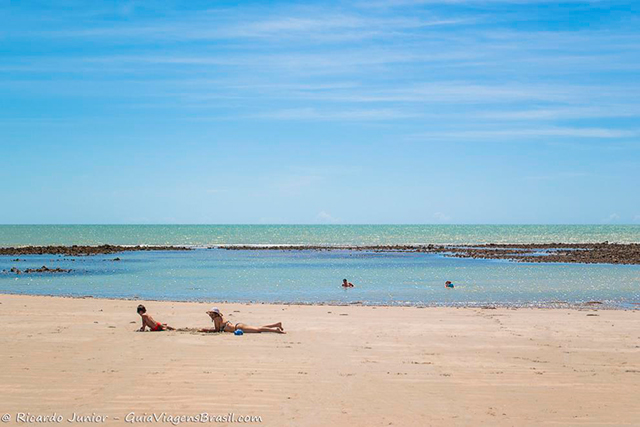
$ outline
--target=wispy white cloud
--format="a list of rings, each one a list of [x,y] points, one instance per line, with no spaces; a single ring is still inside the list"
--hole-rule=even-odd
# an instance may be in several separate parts
[[[515,121],[549,120],[568,119],[602,118],[619,117],[636,117],[640,116],[640,105],[614,105],[605,105],[585,107],[558,107],[530,109],[515,111],[486,111],[478,113],[477,117],[488,119]]]
[[[362,109],[321,111],[314,108],[301,108],[297,109],[276,110],[276,111],[260,113],[253,116],[253,118],[283,120],[303,120],[324,121],[328,120],[349,121],[391,120],[418,117],[418,114],[389,109]]]
[[[524,140],[532,138],[551,137],[571,137],[605,139],[632,138],[640,135],[640,131],[630,131],[614,129],[598,128],[565,128],[557,127],[549,128],[539,127],[541,128],[517,129],[519,128],[505,129],[498,129],[488,130],[480,129],[459,131],[455,130],[449,131],[439,131],[419,134],[412,136],[417,139],[452,139],[472,141],[477,140]]]
[[[566,171],[564,172],[559,172],[541,175],[527,176],[524,177],[525,180],[536,181],[546,181],[563,180],[577,178],[583,178],[589,176],[590,174],[586,172],[576,172]]]
[[[578,92],[573,86],[561,85],[484,84],[476,84],[465,81],[445,81],[437,83],[428,83],[407,85],[399,88],[368,90],[361,90],[357,92],[319,93],[306,95],[308,98],[321,100],[342,101],[358,103],[405,102],[410,103],[490,103],[531,100],[546,101],[570,101]]]
[[[382,8],[431,5],[462,5],[466,4],[481,5],[501,4],[524,5],[531,4],[531,5],[547,3],[554,3],[558,0],[375,0],[368,2],[357,3],[362,7],[367,8],[373,7]],[[564,3],[588,4],[601,2],[605,0],[564,0]]]
[[[316,222],[328,224],[333,224],[341,222],[340,219],[333,216],[329,213],[325,211],[322,211],[317,214],[315,218]]]
[[[472,22],[467,18],[446,19],[430,17],[384,17],[348,14],[333,14],[319,9],[312,14],[307,10],[305,14],[290,13],[268,18],[256,18],[236,16],[227,16],[223,14],[198,14],[180,18],[169,24],[152,22],[134,24],[125,22],[110,26],[31,31],[16,31],[15,37],[80,38],[98,38],[109,39],[112,43],[122,39],[139,43],[145,40],[172,40],[183,41],[252,39],[285,41],[289,37],[306,37],[307,41],[324,41],[357,40],[373,38],[395,38],[405,31],[411,31],[431,27],[449,26]]]
[[[435,212],[432,217],[435,222],[440,223],[446,223],[451,221],[451,217],[441,212]]]
[[[610,215],[603,219],[603,222],[608,223],[610,223],[619,222],[621,218],[619,214],[615,213],[610,214]]]
[[[289,17],[245,23],[238,27],[229,29],[224,36],[231,37],[246,37],[251,38],[282,37],[288,35],[297,35],[304,34],[315,39],[331,40],[350,39],[362,39],[372,37],[390,37],[397,36],[394,32],[419,29],[427,27],[447,26],[469,22],[469,19],[427,19],[416,17],[383,18],[377,17],[368,17],[360,15],[325,15],[317,18],[301,17]]]
[[[466,62],[478,54],[463,52],[414,52],[405,50],[374,48],[361,48],[359,49],[340,49],[335,51],[316,53],[296,52],[278,53],[271,52],[251,53],[235,52],[231,54],[214,53],[206,55],[187,55],[180,53],[157,55],[113,55],[89,56],[65,62],[67,69],[80,65],[99,64],[103,72],[109,71],[108,67],[128,67],[132,68],[165,66],[200,67],[222,66],[227,67],[261,67],[273,70],[298,71],[318,75],[342,74],[346,72],[360,74],[359,67],[386,66],[397,64],[438,63]],[[23,72],[28,70],[28,64],[24,64]]]

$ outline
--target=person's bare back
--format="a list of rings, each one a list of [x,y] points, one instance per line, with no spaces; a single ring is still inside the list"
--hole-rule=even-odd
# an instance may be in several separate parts
[[[234,324],[229,321],[225,321],[224,317],[217,307],[213,307],[212,309],[206,312],[210,317],[214,325],[214,328],[203,328],[199,329],[199,332],[236,332],[237,330],[241,330],[245,333],[258,333],[269,332],[283,334],[287,333],[284,330],[281,322],[260,326],[252,326],[242,323],[238,323]]]
[[[174,328],[166,324],[161,323],[156,321],[152,316],[146,313],[146,308],[142,305],[137,306],[137,312],[141,317],[142,321],[142,325],[139,331],[144,332],[147,327],[148,327],[150,331],[174,330]]]

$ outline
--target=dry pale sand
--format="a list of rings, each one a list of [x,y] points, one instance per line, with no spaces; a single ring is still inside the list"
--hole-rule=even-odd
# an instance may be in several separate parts
[[[134,333],[139,324],[134,301],[0,295],[0,385],[0,413],[61,414],[108,415],[105,425],[124,424],[127,413],[146,414],[194,415],[200,413],[262,416],[262,425],[365,426],[491,425],[500,426],[577,425],[600,426],[640,426],[640,312],[598,310],[486,309],[302,306],[224,304],[219,307],[232,320],[255,324],[282,321],[289,333],[235,336],[231,334],[201,334],[184,332]],[[148,309],[155,318],[175,326],[206,326],[205,303],[147,302]]]

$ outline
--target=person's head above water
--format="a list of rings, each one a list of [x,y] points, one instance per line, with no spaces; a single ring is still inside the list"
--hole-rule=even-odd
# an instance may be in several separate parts
[[[146,309],[144,305],[140,304],[137,308],[137,312],[138,314],[142,314],[146,313]]]
[[[343,279],[343,283],[347,283],[347,279]]]

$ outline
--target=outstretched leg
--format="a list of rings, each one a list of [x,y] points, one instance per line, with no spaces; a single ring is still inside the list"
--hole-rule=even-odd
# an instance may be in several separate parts
[[[276,328],[282,330],[283,330],[282,323],[280,322],[277,323],[265,325],[261,326],[264,328]]]
[[[237,329],[241,329],[246,333],[261,333],[265,332],[278,333],[286,333],[280,328],[281,329],[274,327],[256,327],[250,326],[243,324],[238,324],[236,328]]]

